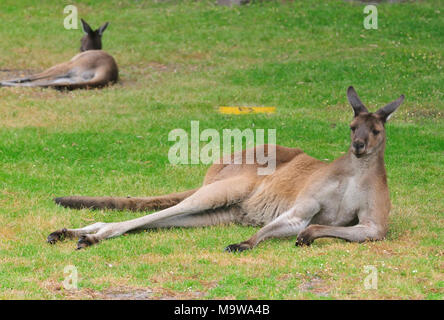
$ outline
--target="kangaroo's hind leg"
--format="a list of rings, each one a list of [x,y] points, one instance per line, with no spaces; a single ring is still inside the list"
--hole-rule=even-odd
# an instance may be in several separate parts
[[[193,214],[189,214],[181,215],[170,218],[149,224],[146,228],[147,229],[171,228],[178,227],[204,227],[208,226],[217,225],[227,224],[231,222],[235,222],[238,218],[240,210],[240,208],[236,206],[234,206],[227,208],[223,207],[205,212]]]
[[[68,85],[79,81],[73,72],[63,73],[64,74],[41,76],[39,77],[35,76],[31,76],[26,78],[22,78],[18,79],[8,80],[0,82],[0,86],[11,87],[48,87],[57,85],[61,84]]]
[[[239,208],[235,207],[236,208],[222,208],[207,212],[191,214],[187,214],[165,219],[145,226],[141,229],[155,229],[181,227],[203,227],[222,224],[227,224],[236,220]],[[80,238],[78,246],[78,249],[85,247],[87,239],[85,236],[89,234],[94,234],[107,224],[102,222],[98,222],[82,228],[74,229],[68,229],[64,228],[53,232],[47,237],[47,242],[51,244],[67,239]]]
[[[142,226],[142,227],[133,229],[133,230],[144,229],[159,229],[164,228],[187,227],[203,227],[226,224],[237,221],[239,209],[236,205],[235,207],[225,208],[221,208],[204,212],[180,215],[165,219]],[[89,234],[82,233],[84,234],[79,234],[79,240],[77,245],[77,249],[81,249],[95,243],[97,234],[89,236]]]
[[[103,224],[94,234],[88,234],[81,236],[78,246],[81,248],[98,242],[104,239],[119,236],[126,232],[139,229],[174,226],[199,226],[227,222],[230,218],[229,214],[220,216],[219,218],[211,216],[211,212],[219,212],[215,209],[223,208],[227,208],[235,205],[241,201],[250,193],[253,186],[253,182],[245,176],[240,176],[218,181],[202,187],[190,196],[179,203],[169,208],[138,218],[127,221]],[[202,215],[202,213],[208,213],[209,215]]]
[[[70,69],[70,67],[65,63],[63,63],[52,67],[42,72],[19,78],[11,79],[0,81],[0,86],[23,86],[23,84],[39,80],[54,78],[69,78],[75,70]],[[29,86],[28,84],[24,86]]]
[[[56,87],[61,85],[59,84],[63,84],[64,87],[69,86],[73,81],[69,76],[65,75],[49,80],[30,80],[19,82],[12,82],[6,81],[0,82],[0,86],[9,87],[42,87],[44,88],[49,87]]]

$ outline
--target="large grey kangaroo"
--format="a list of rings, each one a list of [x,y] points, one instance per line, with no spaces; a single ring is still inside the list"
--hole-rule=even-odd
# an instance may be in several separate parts
[[[99,222],[80,229],[60,229],[50,234],[47,239],[50,244],[66,238],[79,237],[78,249],[97,243],[104,239],[115,237],[132,230],[154,228],[207,226],[232,222],[247,225],[264,226],[248,240],[227,246],[226,250],[231,252],[251,249],[267,238],[297,236],[297,245],[310,245],[316,238],[333,237],[355,242],[384,239],[387,231],[390,203],[384,159],[386,137],[384,124],[405,99],[403,95],[374,113],[369,112],[351,86],[347,91],[348,99],[354,111],[354,118],[351,123],[351,144],[348,152],[331,163],[326,163],[309,156],[299,149],[276,146],[276,170],[270,175],[263,176],[256,174],[260,164],[213,164],[207,172],[202,186],[196,189],[168,195],[143,198],[124,198],[75,196],[56,198],[54,202],[65,207],[76,208],[135,210],[148,210],[155,209],[160,211],[138,218],[122,222],[107,223]],[[271,148],[268,144],[260,147],[267,155]]]
[[[0,81],[0,86],[29,87],[50,87],[58,89],[67,89],[90,88],[102,87],[110,83],[115,83],[118,79],[118,67],[113,57],[101,49],[103,44],[101,40],[103,33],[108,26],[108,22],[103,25],[98,29],[94,31],[82,18],[81,20],[83,29],[85,33],[81,40],[80,53],[75,56],[69,61],[54,66],[40,73],[35,74],[22,78]]]

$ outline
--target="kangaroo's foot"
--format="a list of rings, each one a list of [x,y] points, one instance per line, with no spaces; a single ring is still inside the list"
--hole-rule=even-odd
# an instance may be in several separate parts
[[[71,238],[73,237],[72,233],[65,228],[61,229],[51,233],[47,238],[47,242],[51,244],[54,244],[59,241],[62,241],[67,238]]]
[[[310,238],[298,236],[297,240],[295,244],[297,246],[309,246],[315,241],[311,239]]]
[[[309,226],[300,232],[297,238],[297,240],[295,244],[297,246],[309,246],[314,242],[314,238],[312,232],[312,228]]]
[[[54,244],[59,241],[62,241],[67,238],[71,239],[84,236],[96,232],[102,228],[107,225],[107,223],[99,222],[79,229],[68,229],[64,228],[53,232],[47,237],[47,242],[51,244]]]
[[[226,247],[225,250],[225,251],[230,252],[241,252],[243,251],[252,249],[252,246],[246,241],[236,244],[232,244]]]
[[[84,235],[80,237],[77,243],[77,247],[76,250],[79,250],[90,246],[99,242],[99,240],[93,235]]]

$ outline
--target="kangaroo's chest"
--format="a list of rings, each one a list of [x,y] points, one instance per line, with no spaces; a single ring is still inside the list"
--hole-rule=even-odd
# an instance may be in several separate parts
[[[334,181],[330,181],[331,185],[324,190],[320,190],[318,199],[321,204],[321,212],[313,218],[312,223],[330,225],[344,226],[349,224],[356,220],[358,213],[362,210],[366,210],[368,203],[368,194],[371,186],[366,183],[367,179],[361,176],[353,176]]]
[[[343,212],[348,213],[353,212],[361,208],[366,205],[366,200],[368,197],[368,185],[366,188],[365,184],[364,179],[360,177],[352,177],[343,182],[343,187],[339,188],[339,192],[335,196],[337,203],[337,210]]]

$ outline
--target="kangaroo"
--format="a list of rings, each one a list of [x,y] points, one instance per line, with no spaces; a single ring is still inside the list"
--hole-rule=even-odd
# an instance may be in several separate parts
[[[359,98],[353,87],[348,87],[347,96],[354,111],[354,117],[351,123],[351,144],[347,153],[329,164],[311,157],[299,149],[275,146],[276,168],[272,174],[262,176],[257,174],[258,164],[214,164],[208,169],[201,188],[163,196],[140,198],[85,197],[79,196],[62,197],[54,199],[57,204],[71,208],[134,210],[161,210],[151,214],[123,222],[107,223],[99,222],[80,229],[60,229],[50,234],[46,240],[51,244],[63,239],[79,237],[77,249],[86,247],[105,239],[118,236],[129,231],[140,229],[179,227],[198,227],[229,223],[236,223],[263,227],[248,240],[227,246],[226,251],[233,252],[251,249],[267,238],[297,236],[296,245],[310,245],[316,238],[327,237],[339,238],[352,242],[383,239],[387,233],[390,204],[384,161],[384,155],[386,138],[385,123],[404,100],[403,95],[374,113],[369,112]],[[271,149],[269,144],[258,147],[267,155]],[[245,150],[240,153],[245,155]]]
[[[83,19],[81,19],[84,35],[81,40],[80,53],[75,56],[69,61],[54,66],[42,72],[22,78],[0,81],[0,86],[27,87],[50,87],[58,89],[66,89],[91,88],[102,87],[110,83],[115,83],[118,79],[118,67],[113,57],[104,51],[101,50],[102,46],[101,38],[109,23],[107,22],[98,29],[94,31]]]

